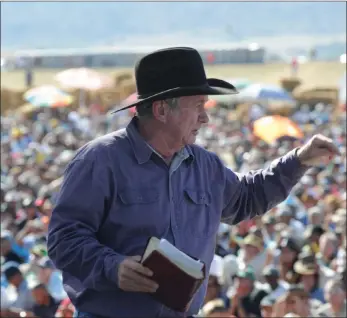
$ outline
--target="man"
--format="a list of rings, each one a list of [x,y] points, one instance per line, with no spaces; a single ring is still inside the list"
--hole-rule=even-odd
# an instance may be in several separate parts
[[[31,311],[33,307],[34,303],[32,295],[27,282],[18,266],[5,264],[2,268],[3,273],[5,277],[9,284],[6,291],[8,296],[15,301],[11,302],[11,307],[18,308]]]
[[[229,289],[227,295],[230,300],[229,309],[230,307],[230,313],[238,317],[244,318],[253,316],[260,317],[261,315],[261,309],[260,304],[262,299],[267,296],[267,292],[258,285],[255,284],[256,278],[252,267],[248,267],[243,270],[239,270],[239,271],[236,275],[235,281],[235,285]]]
[[[238,256],[233,255],[229,255],[225,257],[227,259],[231,258],[235,258],[237,263],[237,267],[236,271],[239,269],[243,269],[250,265],[254,269],[254,273],[256,280],[262,280],[262,271],[265,265],[266,255],[264,252],[263,244],[263,240],[254,234],[249,234],[243,240],[241,249],[239,251]]]
[[[271,265],[267,265],[263,270],[262,274],[263,274],[264,277],[266,282],[264,285],[264,289],[268,291],[269,294],[274,291],[279,287],[279,272],[277,268],[275,266]]]
[[[57,202],[52,214],[48,236],[48,252],[56,267],[62,271],[66,290],[81,318],[86,312],[94,317],[155,316],[173,317],[195,315],[202,306],[207,286],[207,278],[197,292],[187,313],[174,312],[153,299],[151,295],[159,287],[151,279],[152,272],[139,263],[149,237],[153,236],[165,238],[182,251],[204,261],[207,274],[214,255],[216,233],[221,221],[232,224],[263,214],[284,199],[311,163],[323,162],[339,152],[330,139],[317,135],[304,146],[275,161],[268,169],[240,176],[225,167],[217,156],[194,144],[200,128],[209,121],[204,106],[208,95],[228,94],[237,92],[233,86],[221,80],[206,78],[201,57],[196,50],[189,48],[169,48],[146,55],[137,64],[135,70],[138,97],[138,101],[123,108],[137,107],[137,114],[126,128],[96,139],[82,148],[68,166]]]
[[[321,317],[346,317],[347,312],[346,309],[346,293],[344,290],[343,284],[338,280],[331,280],[327,282],[327,283],[324,289],[325,296],[327,303],[318,308],[316,312],[316,316]]]
[[[43,284],[38,284],[31,289],[32,293],[35,303],[33,307],[33,312],[37,318],[46,318],[55,317],[55,315],[60,304],[60,301],[56,300],[52,296],[48,291],[45,285]]]

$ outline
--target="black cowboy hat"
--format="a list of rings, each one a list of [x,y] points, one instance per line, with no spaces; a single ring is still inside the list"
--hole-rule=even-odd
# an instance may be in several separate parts
[[[238,92],[234,86],[223,80],[211,78],[207,79],[204,68],[202,59],[200,55],[195,49],[186,47],[174,47],[160,50],[151,53],[143,57],[136,63],[135,70],[135,75],[137,91],[137,101],[133,103],[126,105],[114,111],[117,112],[139,105],[145,102],[150,102],[184,96],[205,95],[218,95],[237,94]]]

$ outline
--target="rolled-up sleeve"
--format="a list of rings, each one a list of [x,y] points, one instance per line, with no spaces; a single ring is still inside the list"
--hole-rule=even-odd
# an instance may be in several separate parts
[[[224,166],[225,172],[223,174],[225,178],[224,197],[224,208],[222,214],[222,222],[232,224],[236,224],[240,222],[263,214],[281,202],[286,199],[292,189],[308,169],[308,167],[302,165],[297,157],[294,149],[284,156],[272,162],[268,168],[261,170],[252,171],[244,175],[239,175]]]
[[[116,191],[116,187],[105,164],[97,161],[95,156],[90,155],[80,158],[78,157],[71,162],[66,170],[60,193],[58,197],[56,206],[53,210],[48,233],[48,253],[57,268],[77,278],[87,288],[101,291],[114,290],[117,286],[117,272],[118,266],[125,256],[117,254],[115,251],[99,242],[96,235],[107,213],[107,203]]]

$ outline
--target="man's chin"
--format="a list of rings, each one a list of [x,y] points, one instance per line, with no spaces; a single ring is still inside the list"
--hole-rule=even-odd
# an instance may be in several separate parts
[[[192,135],[188,138],[190,139],[187,139],[185,144],[187,145],[191,145],[195,143],[196,141],[196,136],[194,135]]]

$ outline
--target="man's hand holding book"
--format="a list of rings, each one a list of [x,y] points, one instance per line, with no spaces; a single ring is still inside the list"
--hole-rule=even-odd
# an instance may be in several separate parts
[[[140,262],[142,256],[134,256],[125,259],[119,266],[118,275],[118,283],[120,288],[125,291],[130,292],[142,292],[153,293],[158,289],[158,284],[150,278],[153,276],[153,272],[149,269],[143,266]]]

